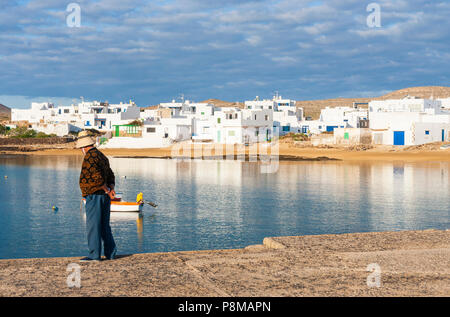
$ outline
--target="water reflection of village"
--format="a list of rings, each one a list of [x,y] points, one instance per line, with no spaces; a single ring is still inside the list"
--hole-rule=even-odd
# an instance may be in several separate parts
[[[116,175],[116,186],[125,201],[134,201],[138,192],[144,192],[144,199],[158,203],[158,210],[146,205],[143,213],[112,213],[111,224],[122,244],[138,251],[177,249],[187,241],[192,244],[185,248],[194,248],[201,244],[203,248],[213,247],[224,240],[231,245],[238,239],[244,240],[255,231],[264,234],[269,231],[281,235],[315,234],[319,232],[377,231],[410,229],[435,226],[441,222],[448,223],[448,196],[450,180],[448,162],[426,162],[416,163],[394,162],[280,162],[278,172],[273,174],[260,174],[260,163],[220,160],[178,161],[167,159],[150,159],[116,158],[110,157],[110,163]],[[43,208],[50,209],[52,201],[39,201],[35,197],[56,197],[54,201],[61,207],[57,217],[45,216],[45,221],[53,224],[55,229],[49,238],[57,239],[66,233],[64,226],[76,223],[73,211],[79,208],[80,194],[77,182],[82,159],[68,156],[52,157],[30,157],[0,158],[0,168],[21,169],[20,179],[10,176],[2,189],[10,201],[22,201],[23,216],[37,224],[43,221]],[[33,226],[29,231],[30,240],[39,241],[43,236],[39,226]],[[82,227],[76,231],[83,243]]]
[[[417,227],[423,219],[423,209],[429,210],[441,208],[443,202],[448,205],[449,171],[450,163],[444,162],[407,163],[403,162],[361,162],[355,163],[333,162],[281,162],[277,174],[262,174],[258,163],[217,160],[180,161],[157,159],[132,159],[119,158],[111,160],[117,174],[131,178],[136,177],[150,179],[159,184],[152,189],[152,195],[160,198],[171,194],[165,184],[176,184],[174,190],[178,192],[192,191],[190,198],[194,198],[190,203],[198,207],[196,217],[216,217],[220,215],[212,215],[214,208],[205,208],[205,203],[215,207],[218,203],[228,205],[229,212],[222,217],[233,217],[237,228],[246,221],[243,214],[249,206],[246,202],[249,190],[264,191],[264,198],[269,212],[282,233],[282,225],[296,220],[291,215],[299,210],[305,214],[312,210],[321,222],[332,221],[339,216],[340,221],[356,222],[355,217],[366,224],[368,230],[383,230],[383,224],[392,227],[396,224],[407,227]],[[170,201],[172,208],[177,209],[177,199]],[[171,198],[180,198],[176,195]]]

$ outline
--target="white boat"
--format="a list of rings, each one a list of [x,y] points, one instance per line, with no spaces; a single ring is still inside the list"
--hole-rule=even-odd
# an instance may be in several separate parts
[[[138,202],[131,202],[121,201],[121,198],[117,198],[111,201],[111,203],[110,212],[140,212],[144,209],[143,208],[144,203],[142,201]],[[82,200],[85,205],[87,203],[86,202],[84,198]]]
[[[143,203],[133,202],[112,201],[111,201],[111,212],[141,212],[143,209]]]

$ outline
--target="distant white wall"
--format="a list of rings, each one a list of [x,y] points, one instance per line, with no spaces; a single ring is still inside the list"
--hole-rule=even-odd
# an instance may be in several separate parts
[[[78,132],[82,130],[80,128],[70,124],[66,123],[53,123],[55,124],[50,123],[46,124],[47,123],[35,123],[33,124],[32,125],[32,129],[38,132],[42,132],[51,135],[49,134],[54,134],[60,137],[68,135],[71,132]]]
[[[381,100],[375,100],[369,102],[369,112],[381,112],[385,111],[390,112],[425,112],[429,111],[434,112],[439,112],[441,105],[441,101],[437,100],[430,99],[408,98],[403,99]]]
[[[441,107],[445,109],[450,109],[450,98],[444,98],[442,99],[438,99],[441,103]]]
[[[450,130],[450,124],[442,123],[418,122],[414,124],[414,137],[411,143],[417,145],[435,142],[442,142],[442,136],[444,136],[444,141],[448,141],[448,133]]]
[[[169,139],[167,139],[155,136],[154,138],[150,137],[114,137],[109,139],[107,143],[101,146],[101,148],[126,148],[133,149],[154,148],[158,148],[167,147],[171,145]]]
[[[372,144],[372,134],[369,128],[335,128],[334,131],[334,144]]]

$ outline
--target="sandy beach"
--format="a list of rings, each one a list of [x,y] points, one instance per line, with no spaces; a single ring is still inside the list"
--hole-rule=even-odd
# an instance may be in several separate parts
[[[412,231],[281,237],[264,238],[261,245],[254,245],[239,249],[121,255],[116,260],[93,263],[78,263],[79,258],[45,258],[0,260],[0,296],[104,296],[235,297],[272,296],[289,297],[312,296],[450,296],[450,230],[426,230],[422,231]],[[71,271],[67,266],[73,262],[80,267],[80,287],[68,287],[67,280]]]
[[[358,161],[396,161],[413,162],[436,161],[450,161],[450,149],[440,149],[441,144],[434,144],[423,146],[399,147],[387,146],[377,146],[367,149],[361,149],[353,147],[333,146],[297,146],[287,143],[279,143],[278,156],[280,161],[327,160]],[[59,148],[38,146],[18,149],[18,148],[0,149],[0,154],[44,155],[82,155],[81,151],[73,148],[72,144],[62,145]],[[107,155],[113,157],[136,157],[140,158],[145,157],[172,158],[172,148],[167,148],[131,149],[100,149]],[[213,151],[209,150],[208,146],[196,145],[191,147],[191,158],[203,157],[205,159],[213,157],[217,154]],[[231,152],[236,160],[238,154],[244,154],[247,156],[252,153],[256,153],[259,151],[254,147],[239,147],[233,146]],[[229,153],[224,145],[221,153]],[[187,155],[180,151],[180,155]]]

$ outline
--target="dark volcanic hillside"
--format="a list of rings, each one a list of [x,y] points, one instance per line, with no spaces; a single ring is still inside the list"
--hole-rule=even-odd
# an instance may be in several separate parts
[[[11,119],[11,110],[10,108],[5,106],[2,104],[0,104],[0,121],[7,121]]]

